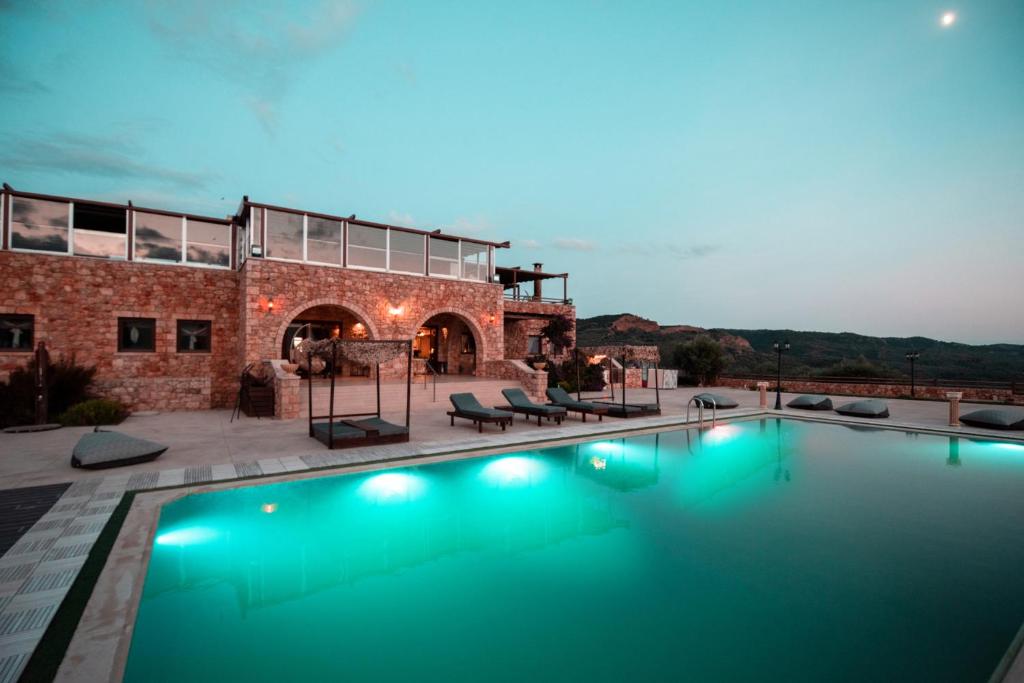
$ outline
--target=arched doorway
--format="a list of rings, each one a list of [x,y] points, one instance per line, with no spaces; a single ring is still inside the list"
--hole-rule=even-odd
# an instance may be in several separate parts
[[[478,339],[471,326],[457,314],[449,313],[439,313],[429,318],[417,329],[413,344],[414,363],[421,371],[425,371],[426,364],[439,374],[458,375],[474,375],[477,367]]]
[[[306,309],[293,318],[284,331],[281,347],[281,357],[290,362],[302,364],[302,359],[298,358],[296,349],[305,337],[317,340],[339,337],[346,339],[366,339],[371,338],[369,327],[363,320],[344,307],[332,304],[319,304]],[[369,367],[357,365],[348,361],[341,361],[335,369],[336,375],[352,377],[367,377],[370,373]],[[328,371],[314,366],[314,374]]]

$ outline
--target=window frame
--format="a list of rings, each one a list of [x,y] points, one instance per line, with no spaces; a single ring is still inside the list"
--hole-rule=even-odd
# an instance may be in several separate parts
[[[193,355],[198,354],[211,354],[213,350],[213,324],[212,320],[195,319],[176,319],[175,324],[175,352],[177,353]],[[209,327],[206,334],[207,340],[207,349],[192,349],[182,348],[182,332],[181,330],[182,324],[203,324]]]
[[[117,353],[128,353],[132,354],[141,353],[156,353],[157,349],[157,319],[149,317],[125,316],[117,316]],[[140,349],[139,348],[133,349],[124,348],[123,343],[123,326],[132,321],[144,321],[152,323],[153,337],[152,348]]]
[[[231,223],[226,224],[215,221],[196,218],[191,220],[187,216],[182,215],[183,226],[182,239],[182,259],[180,263],[187,266],[192,267],[206,268],[218,270],[232,270],[232,264],[233,260],[232,249]],[[197,245],[202,245],[215,246],[218,248],[226,248],[228,259],[228,265],[209,264],[197,261],[190,261],[188,258],[188,249],[189,245],[188,234],[188,224],[189,220],[199,223],[203,223],[220,226],[227,229],[228,233],[228,244],[224,247],[206,242],[196,242]]]
[[[34,314],[8,313],[0,313],[0,319],[5,318],[14,318],[27,319],[31,324],[29,331],[29,341],[27,347],[0,347],[0,354],[15,353],[34,353],[36,340],[36,323]]]
[[[359,270],[363,270],[373,272],[389,272],[390,258],[390,229],[349,221],[347,224],[345,244],[345,259],[346,267]],[[363,228],[385,232],[385,244],[383,250],[385,256],[384,267],[357,265],[352,264],[350,251],[352,247],[351,240],[351,227]],[[362,249],[379,250],[379,247],[368,247],[361,245],[355,245],[357,249]]]

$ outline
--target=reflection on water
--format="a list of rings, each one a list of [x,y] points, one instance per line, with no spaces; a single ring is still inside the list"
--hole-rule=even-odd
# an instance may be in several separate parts
[[[1011,541],[1024,523],[1024,456],[1006,444],[873,429],[867,432],[814,423],[768,418],[691,430],[599,441],[492,457],[243,488],[182,498],[162,510],[126,671],[126,680],[412,680],[427,677],[439,680],[666,680],[685,670],[693,680],[824,680],[842,670],[852,680],[899,678],[899,672],[920,671],[924,680],[973,680],[986,677],[1024,617],[1024,549]],[[950,585],[957,586],[957,629],[946,628],[941,618]],[[616,648],[595,647],[595,633],[614,628]]]

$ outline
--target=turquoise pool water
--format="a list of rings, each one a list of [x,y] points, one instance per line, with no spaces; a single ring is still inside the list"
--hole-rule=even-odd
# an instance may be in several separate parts
[[[1024,619],[1024,446],[771,419],[722,425],[710,432],[682,431],[370,473],[357,473],[190,496],[163,507],[127,665],[128,681],[667,681],[876,681],[985,681]]]

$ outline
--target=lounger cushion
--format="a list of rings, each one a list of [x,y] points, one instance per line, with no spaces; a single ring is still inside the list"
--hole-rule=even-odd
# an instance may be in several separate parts
[[[357,420],[355,424],[369,428],[378,432],[380,436],[394,436],[408,433],[408,429],[403,425],[397,425],[375,417]]]
[[[315,435],[322,435],[324,439],[331,437],[335,440],[364,438],[367,432],[356,427],[340,422],[335,422],[333,426],[333,430],[329,430],[329,422],[318,422],[313,424],[313,430]]]
[[[875,399],[869,399],[858,401],[845,404],[835,409],[837,413],[844,415],[873,418],[885,418],[889,417],[889,410],[886,402]]]
[[[701,402],[704,408],[710,408],[714,407],[718,409],[726,409],[738,407],[738,403],[732,399],[721,395],[710,393],[702,393],[694,396],[693,398]]]
[[[1007,430],[1024,430],[1024,411],[1003,409],[983,409],[965,414],[959,418],[962,423],[972,426],[994,429]]]
[[[153,460],[164,452],[168,447],[158,443],[112,431],[95,431],[82,436],[73,449],[71,461],[73,467],[96,469],[133,464]]]
[[[829,397],[812,395],[801,395],[787,403],[787,407],[810,410],[833,410],[833,404]]]
[[[513,413],[503,410],[491,409],[483,407],[472,393],[466,392],[464,393],[454,393],[449,396],[450,401],[458,413],[470,416],[488,418],[504,418],[511,419],[514,417]]]

